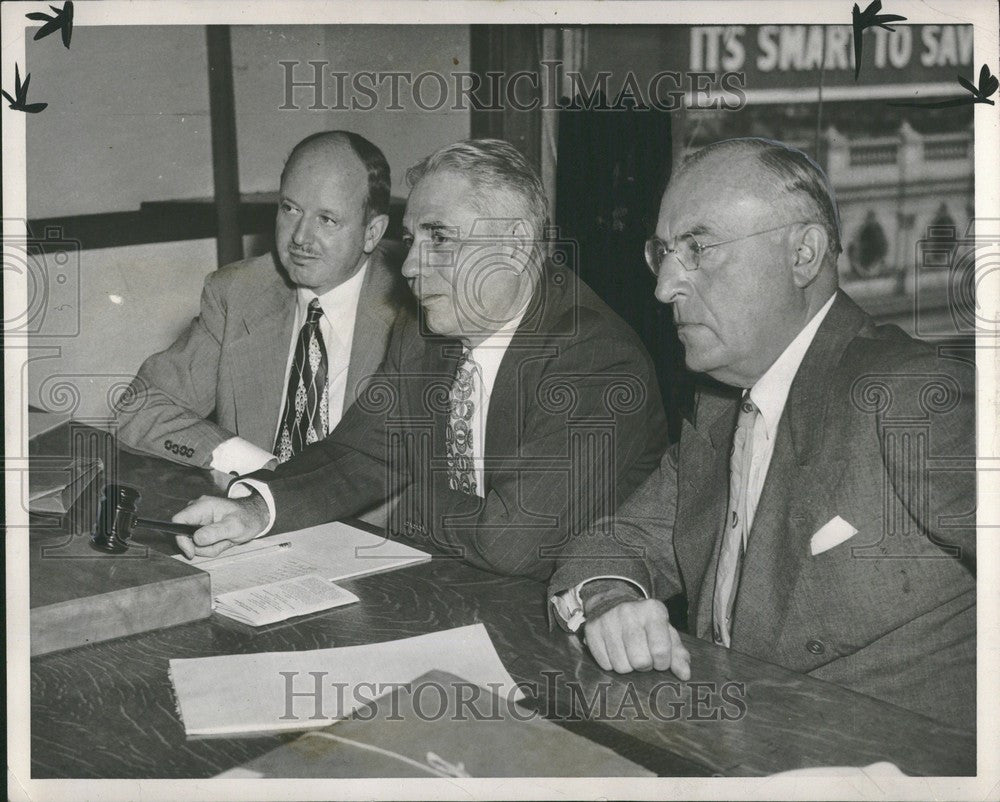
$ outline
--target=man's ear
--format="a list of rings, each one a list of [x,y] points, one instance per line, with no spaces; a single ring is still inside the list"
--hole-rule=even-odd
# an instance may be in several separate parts
[[[530,264],[536,243],[531,227],[521,218],[510,223],[505,229],[504,244],[512,265],[518,273],[523,272]]]
[[[808,224],[801,234],[791,240],[794,248],[793,259],[793,276],[796,286],[800,288],[806,287],[812,283],[821,270],[829,244],[829,239],[826,231],[820,224]]]
[[[374,217],[366,224],[364,246],[364,252],[370,254],[376,247],[386,231],[389,221],[389,216],[382,214]]]

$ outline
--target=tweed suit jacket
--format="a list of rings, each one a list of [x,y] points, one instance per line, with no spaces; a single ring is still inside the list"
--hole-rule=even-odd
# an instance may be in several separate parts
[[[484,498],[449,489],[444,434],[448,416],[448,396],[462,349],[459,341],[427,334],[419,317],[403,311],[394,327],[386,363],[341,423],[324,441],[311,445],[272,473],[263,470],[250,476],[268,484],[276,506],[275,532],[295,529],[352,515],[358,508],[403,489],[389,530],[443,556],[453,556],[499,573],[547,579],[570,531],[613,510],[656,467],[667,442],[666,423],[651,361],[634,333],[568,269],[544,268],[531,302],[502,359],[490,399],[485,433]]]
[[[169,348],[146,359],[118,409],[118,439],[127,446],[178,462],[204,468],[210,465],[213,449],[235,434],[269,452],[272,448],[285,394],[285,374],[296,309],[296,289],[271,253],[222,267],[207,277],[201,299],[200,314]],[[371,253],[359,300],[348,370],[344,409],[353,403],[362,380],[375,372],[384,358],[391,324],[400,308],[412,307],[415,302],[399,271],[401,256],[398,247],[384,241]]]
[[[968,729],[975,726],[975,648],[976,644],[974,370],[969,361],[947,358],[893,326],[878,326],[840,291],[795,376],[777,432],[774,451],[747,544],[733,618],[731,648]],[[738,394],[712,389],[699,397],[694,423],[685,422],[680,443],[665,454],[657,471],[620,510],[616,519],[573,538],[552,581],[550,596],[591,577],[612,574],[637,582],[655,599],[685,593],[689,604],[689,625],[695,636],[712,641],[712,601],[728,497],[729,454],[736,423]],[[815,552],[813,536],[838,516],[858,531],[852,538]]]

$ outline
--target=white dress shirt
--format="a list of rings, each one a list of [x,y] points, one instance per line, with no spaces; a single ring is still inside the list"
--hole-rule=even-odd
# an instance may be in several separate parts
[[[524,310],[486,340],[471,348],[471,358],[478,366],[476,384],[476,396],[472,417],[473,449],[473,462],[478,496],[485,497],[484,484],[484,451],[487,419],[490,401],[500,365],[512,339],[523,317]]]
[[[744,530],[744,546],[752,524],[773,453],[779,422],[783,414],[790,388],[801,363],[826,315],[834,302],[835,294],[829,298],[750,390],[750,399],[758,408],[760,415],[753,429],[750,447],[750,470],[747,489],[747,524]],[[648,590],[632,580],[616,576],[601,575],[589,578],[570,589],[551,598],[554,608],[573,632],[585,621],[580,591],[587,583],[601,579],[619,579],[630,583],[640,590],[645,597],[649,598]]]
[[[527,308],[527,303],[525,308],[499,330],[471,349],[471,358],[478,364],[476,387],[477,402],[473,414],[472,428],[473,434],[473,457],[477,486],[477,495],[484,497],[484,448],[489,406],[492,393],[502,360]],[[267,506],[269,516],[267,526],[255,537],[260,537],[270,532],[276,517],[274,499],[266,483],[251,478],[233,482],[228,491],[229,498],[247,497],[253,488],[262,496]]]
[[[309,303],[317,297],[324,312],[320,320],[320,330],[327,355],[328,421],[327,433],[333,430],[342,417],[346,395],[348,371],[358,305],[368,264],[367,260],[360,270],[351,278],[320,296],[308,288],[298,288],[295,312],[281,392],[280,412],[272,439],[272,446],[282,423],[288,380],[300,331],[307,318]],[[225,441],[214,449],[210,468],[226,473],[246,474],[257,470],[275,458],[272,453],[237,436]]]

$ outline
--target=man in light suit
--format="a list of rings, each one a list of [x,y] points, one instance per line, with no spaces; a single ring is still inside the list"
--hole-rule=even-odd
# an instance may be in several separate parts
[[[647,243],[647,261],[657,277],[656,298],[672,305],[688,367],[719,382],[701,393],[693,422],[686,422],[678,446],[667,451],[659,468],[609,522],[575,536],[549,586],[558,620],[571,631],[585,625],[585,640],[600,666],[620,672],[669,668],[682,679],[697,675],[661,600],[685,593],[693,635],[965,728],[974,728],[976,645],[974,375],[969,361],[950,357],[890,326],[878,326],[837,287],[839,216],[824,173],[805,154],[775,141],[748,139],[718,142],[696,153],[675,175],[662,201],[655,237]]]
[[[546,203],[540,179],[514,147],[500,140],[472,140],[445,147],[420,163],[408,175],[412,188],[404,218],[405,242],[411,247],[402,269],[420,303],[420,316],[402,314],[396,322],[383,368],[334,432],[274,471],[251,474],[229,490],[253,495],[240,501],[204,497],[174,517],[176,521],[203,525],[192,538],[177,538],[185,554],[212,554],[266,532],[296,529],[352,515],[360,507],[404,488],[390,529],[439,554],[459,557],[488,570],[547,579],[558,551],[574,528],[609,512],[655,468],[666,445],[666,424],[651,362],[634,333],[574,275],[571,264],[545,259]]]
[[[382,151],[356,133],[333,131],[312,135],[295,146],[283,170],[276,224],[276,251],[223,267],[206,278],[199,315],[169,348],[146,359],[118,408],[119,439],[128,446],[178,462],[240,475],[278,461],[306,444],[290,442],[295,431],[294,398],[299,377],[295,349],[308,322],[310,302],[320,305],[315,345],[323,344],[325,384],[320,390],[324,420],[298,422],[307,439],[325,436],[355,399],[362,380],[374,373],[384,358],[389,331],[398,310],[414,302],[398,270],[402,255],[380,241],[388,223],[390,171]],[[289,435],[283,455],[281,439],[287,421]]]

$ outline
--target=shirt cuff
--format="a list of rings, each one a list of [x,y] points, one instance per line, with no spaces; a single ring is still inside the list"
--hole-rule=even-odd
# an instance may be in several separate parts
[[[571,632],[576,632],[585,621],[583,601],[580,594],[583,587],[588,583],[599,580],[620,580],[636,587],[648,599],[649,595],[643,586],[631,579],[622,576],[602,575],[588,578],[572,588],[550,598],[551,603],[567,629]]]
[[[266,527],[254,537],[258,538],[267,534],[273,526],[276,518],[274,498],[266,483],[252,479],[240,479],[233,482],[229,487],[227,492],[228,498],[235,499],[248,497],[255,490],[264,500],[268,510],[268,521]]]
[[[234,436],[216,446],[212,453],[210,468],[226,473],[242,475],[251,473],[262,468],[269,462],[275,459],[274,455],[238,436]]]

